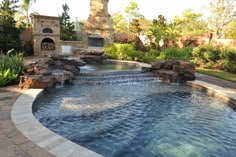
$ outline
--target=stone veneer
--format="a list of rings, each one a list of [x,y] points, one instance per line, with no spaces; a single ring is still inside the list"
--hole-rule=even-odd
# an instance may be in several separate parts
[[[109,19],[108,8],[108,4],[109,0],[90,0],[90,13],[88,18],[87,21],[83,27],[83,30],[88,34],[88,38],[91,35],[99,35],[105,39],[105,44],[112,44],[114,41],[114,30]]]
[[[42,15],[37,15],[33,14],[31,15],[32,25],[33,44],[34,46],[34,55],[47,54],[56,53],[60,53],[60,26],[59,17],[46,16]],[[41,47],[42,41],[45,39],[49,39],[54,42],[55,46],[55,49],[53,50],[42,50]],[[51,33],[50,31],[51,29]]]

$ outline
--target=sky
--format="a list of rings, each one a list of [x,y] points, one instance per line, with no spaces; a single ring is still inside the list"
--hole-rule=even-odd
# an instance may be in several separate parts
[[[202,6],[206,6],[209,4],[210,0],[109,0],[108,7],[110,15],[111,14],[117,12],[123,12],[125,8],[125,7],[129,6],[130,2],[133,1],[137,3],[140,10],[141,14],[143,14],[146,19],[156,19],[159,14],[165,15],[166,19],[171,20],[174,15],[179,15],[184,10],[190,8],[197,12],[204,12],[207,10]],[[88,0],[36,0],[36,4],[35,2],[31,7],[30,12],[37,12],[42,15],[57,16],[61,14],[62,12],[62,4],[63,4],[67,3],[70,9],[71,20],[75,22],[77,16],[78,20],[86,20],[89,14],[89,5],[90,1]]]
[[[173,16],[178,15],[180,15],[182,11],[186,9],[191,8],[196,12],[206,12],[206,8],[205,10],[203,6],[207,6],[209,4],[210,0],[109,0],[108,6],[110,15],[111,14],[117,12],[123,12],[125,8],[125,7],[129,6],[130,2],[133,1],[137,3],[140,10],[141,14],[143,14],[146,19],[151,19],[149,20],[155,19],[161,14],[165,16],[167,20],[171,20]],[[35,2],[31,7],[30,12],[37,12],[42,15],[55,16],[59,16],[62,12],[62,4],[63,4],[67,3],[70,9],[71,20],[75,22],[77,16],[78,20],[86,20],[89,14],[89,5],[90,1],[88,0],[36,0],[36,4]],[[1,3],[2,0],[0,0]]]

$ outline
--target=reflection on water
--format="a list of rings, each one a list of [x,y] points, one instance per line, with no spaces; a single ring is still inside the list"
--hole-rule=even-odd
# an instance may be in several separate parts
[[[33,107],[36,118],[47,127],[53,131],[85,147],[108,157],[235,157],[236,147],[236,113],[229,108],[225,103],[207,96],[203,93],[185,86],[153,82],[143,82],[141,83],[129,83],[105,85],[91,85],[69,86],[59,89],[53,89],[49,90],[41,97],[36,102]]]

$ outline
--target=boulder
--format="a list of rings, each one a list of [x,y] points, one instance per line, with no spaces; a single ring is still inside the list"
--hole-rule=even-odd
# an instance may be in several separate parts
[[[173,66],[178,65],[180,65],[180,62],[176,60],[167,60],[169,61],[165,61],[163,67],[163,69],[168,70],[173,70]]]
[[[180,82],[192,80],[195,80],[195,65],[189,62],[176,60],[170,60],[168,61],[156,61],[152,64],[151,71],[157,75],[161,80],[169,82]]]
[[[183,72],[185,73],[179,74],[179,80],[184,81],[189,81],[197,79],[196,78],[196,76],[194,75],[195,74],[187,71]]]
[[[105,56],[90,55],[81,55],[80,58],[87,63],[99,63],[100,64],[104,61],[105,57]]]
[[[159,76],[160,80],[167,82],[178,82],[179,79],[178,74],[173,71],[169,70],[160,70],[156,72],[157,76],[158,78]]]
[[[83,50],[79,52],[79,55],[90,55],[99,56],[103,56],[104,52],[102,51],[88,50]]]
[[[64,65],[63,68],[64,70],[72,72],[73,74],[78,75],[80,73],[80,69],[78,67],[71,65]]]
[[[195,73],[195,65],[192,63],[185,61],[179,61],[181,68],[182,66],[185,70],[186,71],[190,72],[191,73]]]
[[[61,58],[60,61],[67,65],[71,65],[77,67],[81,66],[85,66],[87,64],[85,62],[78,58],[74,57],[69,57],[65,58]]]
[[[159,60],[156,61],[152,64],[151,69],[155,70],[159,70],[163,68],[164,66],[165,61]]]
[[[34,88],[45,88],[52,87],[54,83],[53,80],[54,79],[50,76],[46,77],[44,77],[40,75],[23,75],[25,76],[21,76],[20,79],[19,88],[25,89]]]
[[[51,87],[55,84],[60,83],[69,82],[73,79],[74,75],[78,75],[80,72],[80,66],[84,66],[86,64],[81,59],[74,57],[70,57],[62,55],[56,54],[55,54],[51,56],[45,56],[34,60],[24,66],[24,76],[21,77],[19,85],[20,88],[46,88]]]

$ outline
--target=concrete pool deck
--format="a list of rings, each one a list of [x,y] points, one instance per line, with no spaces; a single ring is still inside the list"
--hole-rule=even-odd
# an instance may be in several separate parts
[[[95,157],[102,156],[78,145],[71,142],[60,136],[55,134],[42,126],[33,116],[31,108],[34,100],[41,91],[40,89],[24,90],[17,89],[16,85],[4,88],[0,88],[0,157],[46,157],[61,156],[65,157],[69,156],[84,157]],[[201,74],[197,74],[197,80],[189,83],[199,88],[207,89],[207,93],[221,97],[230,102],[236,100],[236,83],[234,83],[209,76]],[[229,95],[232,98],[228,98]]]

